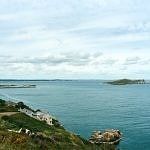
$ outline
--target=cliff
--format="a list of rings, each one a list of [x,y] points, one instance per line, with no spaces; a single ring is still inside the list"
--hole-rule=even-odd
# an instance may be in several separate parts
[[[1,150],[7,150],[5,149],[16,150],[31,150],[29,149],[36,150],[51,150],[49,149],[56,150],[71,150],[69,149],[76,150],[103,150],[105,147],[105,150],[115,150],[115,147],[111,145],[98,145],[89,143],[87,140],[73,133],[67,131],[65,128],[58,124],[58,121],[55,120],[57,123],[51,126],[45,123],[47,122],[43,121],[40,121],[20,112],[18,112],[18,108],[19,106],[28,108],[30,108],[22,103],[19,103],[15,105],[14,103],[7,102],[7,104],[4,100],[0,100],[0,146]]]

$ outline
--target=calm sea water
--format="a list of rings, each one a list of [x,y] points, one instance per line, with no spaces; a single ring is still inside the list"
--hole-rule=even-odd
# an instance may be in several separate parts
[[[134,85],[116,86],[105,84],[101,81],[95,80],[77,80],[75,81],[31,81],[24,81],[24,83],[35,84],[38,86],[36,88],[26,89],[0,89],[0,97],[10,98],[16,101],[22,101],[34,108],[38,108],[49,111],[53,115],[62,122],[62,123],[67,129],[80,135],[86,138],[88,138],[93,130],[100,130],[114,128],[121,130],[123,133],[123,139],[119,146],[120,150],[150,150],[150,84],[140,85]],[[23,81],[17,81],[18,84],[23,84]]]

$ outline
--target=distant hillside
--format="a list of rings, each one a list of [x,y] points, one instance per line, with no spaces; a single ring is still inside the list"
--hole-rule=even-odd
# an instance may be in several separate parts
[[[122,80],[110,81],[112,82],[107,82],[108,84],[117,85],[121,85],[134,84],[145,84],[146,83],[145,80],[141,79],[143,80],[136,80],[124,79],[120,79]]]

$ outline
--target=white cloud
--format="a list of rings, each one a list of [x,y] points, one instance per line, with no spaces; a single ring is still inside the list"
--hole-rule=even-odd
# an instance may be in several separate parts
[[[17,58],[13,56],[1,56],[0,59],[1,67],[0,65],[1,75],[5,72],[7,75],[14,74],[17,76],[21,76],[23,73],[26,77],[26,75],[30,75],[27,77],[32,77],[36,74],[41,76],[45,78],[62,78],[60,77],[67,78],[65,77],[72,78],[76,78],[76,74],[78,78],[84,78],[101,77],[105,78],[114,77],[114,78],[124,76],[122,77],[130,76],[134,76],[132,75],[139,76],[141,71],[142,73],[147,72],[150,66],[150,55],[145,58],[140,56],[132,57],[128,55],[127,56],[121,55],[123,56],[119,58],[115,58],[112,56],[107,54],[97,53],[83,53],[79,52],[81,53],[62,53],[52,54],[47,56],[29,57]]]
[[[9,21],[15,19],[16,16],[13,14],[0,14],[0,21]]]
[[[145,74],[145,78],[148,72],[150,56],[149,50],[150,46],[150,25],[149,12],[150,14],[149,5],[150,5],[149,1],[135,0],[131,1],[127,0],[126,1],[118,0],[78,0],[74,1],[70,0],[54,0],[56,1],[48,0],[32,0],[34,1],[26,0],[15,0],[11,1],[3,0],[0,3],[0,56],[0,63],[1,77],[5,74],[10,74],[10,78],[13,72],[16,75],[25,77],[24,71],[31,76],[35,73],[40,78],[47,77],[47,74],[51,74],[48,77],[53,77],[61,75],[65,78],[78,76],[79,77],[90,77],[99,78],[122,76],[127,75],[129,76],[138,75],[141,69]]]

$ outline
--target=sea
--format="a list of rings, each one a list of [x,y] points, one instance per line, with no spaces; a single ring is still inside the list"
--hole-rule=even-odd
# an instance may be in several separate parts
[[[10,88],[0,89],[0,98],[17,102],[18,101],[22,101],[26,104],[35,109],[39,109],[50,112],[50,114],[56,117],[63,125],[66,129],[88,139],[93,131],[109,129],[119,129],[123,133],[123,137],[118,147],[121,150],[150,150],[150,84],[132,85],[110,85],[105,82],[107,81],[99,80],[57,80],[25,81],[21,80],[15,81],[8,80],[10,81],[0,81],[0,84],[15,84],[19,85],[26,84],[35,84],[37,88]]]

